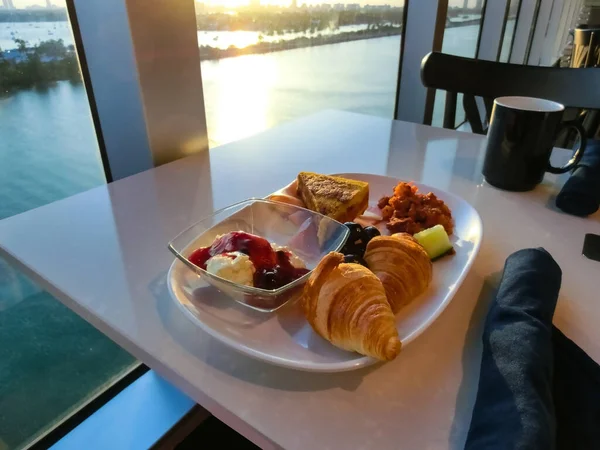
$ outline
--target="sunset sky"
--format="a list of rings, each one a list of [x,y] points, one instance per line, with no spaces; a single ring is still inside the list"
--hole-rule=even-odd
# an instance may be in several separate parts
[[[401,3],[397,0],[369,0],[365,1],[355,0],[298,0],[298,6],[303,3],[312,4],[319,4],[324,3],[326,4],[345,3],[378,4],[388,4],[393,5]],[[33,5],[45,5],[45,0],[12,0],[16,8],[24,8]],[[205,3],[215,5],[221,4],[234,5],[245,5],[249,4],[249,0],[206,0]],[[269,4],[282,5],[286,6],[290,4],[292,0],[262,0],[262,4]],[[464,0],[450,0],[450,6],[462,6]],[[53,5],[60,6],[65,6],[65,0],[51,0]],[[469,0],[469,6],[473,6],[476,4],[476,0]]]

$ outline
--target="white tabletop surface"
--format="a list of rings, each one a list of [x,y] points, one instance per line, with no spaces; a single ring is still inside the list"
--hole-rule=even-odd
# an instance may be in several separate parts
[[[553,210],[553,198],[565,177],[549,176],[536,190],[526,193],[503,192],[484,184],[481,173],[484,137],[350,113],[329,111],[277,127],[264,133],[69,198],[0,222],[0,254],[21,268],[64,303],[234,429],[264,448],[281,447],[292,449],[427,449],[462,448],[476,393],[481,350],[480,339],[482,320],[489,304],[491,287],[508,255],[519,248],[542,246],[549,250],[563,269],[563,284],[554,323],[594,358],[600,362],[600,308],[597,293],[600,264],[581,256],[584,233],[600,233],[600,214],[582,220]],[[484,241],[474,267],[453,301],[433,325],[392,362],[349,373],[311,374],[274,367],[233,352],[195,327],[171,301],[164,280],[173,258],[167,249],[167,242],[183,229],[214,210],[252,196],[261,197],[292,181],[300,170],[323,172],[365,172],[416,180],[460,195],[478,209],[484,224]]]

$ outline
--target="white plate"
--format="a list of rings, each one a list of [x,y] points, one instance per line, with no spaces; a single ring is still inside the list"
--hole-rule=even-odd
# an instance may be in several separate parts
[[[197,275],[176,259],[168,272],[168,285],[175,302],[191,320],[212,336],[234,349],[259,360],[294,369],[317,372],[337,372],[357,369],[375,363],[374,359],[338,349],[315,333],[306,321],[298,304],[286,305],[273,314],[256,312],[235,302],[201,281]],[[455,231],[452,239],[456,254],[434,262],[432,283],[426,292],[397,315],[397,328],[404,347],[423,332],[441,313],[451,300],[471,267],[480,247],[482,236],[482,222],[476,210],[464,200],[452,194],[423,184],[415,183],[421,192],[433,192],[450,207],[455,221]],[[339,174],[348,178],[366,181],[370,184],[370,205],[375,205],[380,197],[392,194],[392,190],[399,180],[389,177],[365,174]]]

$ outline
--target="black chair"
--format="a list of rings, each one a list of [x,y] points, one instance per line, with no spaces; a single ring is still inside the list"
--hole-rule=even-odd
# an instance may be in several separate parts
[[[434,52],[425,56],[421,68],[421,78],[425,87],[446,90],[446,98],[443,124],[444,128],[454,128],[457,99],[458,93],[462,93],[466,118],[474,133],[486,134],[486,125],[482,121],[475,97],[481,97],[485,106],[485,116],[488,123],[494,99],[503,96],[526,96],[543,98],[561,103],[567,107],[583,110],[600,110],[600,68],[585,68],[577,69],[520,65],[478,60]],[[590,123],[589,116],[583,125],[590,134],[595,133],[598,123]]]

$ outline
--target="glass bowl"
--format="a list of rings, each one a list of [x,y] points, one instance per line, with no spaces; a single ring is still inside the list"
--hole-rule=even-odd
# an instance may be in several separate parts
[[[298,206],[267,200],[253,198],[224,208],[203,219],[186,229],[171,241],[168,246],[171,252],[188,267],[204,280],[234,300],[253,309],[265,312],[272,312],[290,301],[295,300],[301,296],[304,284],[321,258],[331,251],[339,251],[344,244],[349,234],[347,227],[337,221],[318,213]],[[290,283],[277,289],[269,290],[238,284],[212,274],[190,262],[188,258],[194,250],[211,245],[217,236],[233,231],[243,231],[263,237],[272,243],[287,247],[304,261],[310,272]]]

